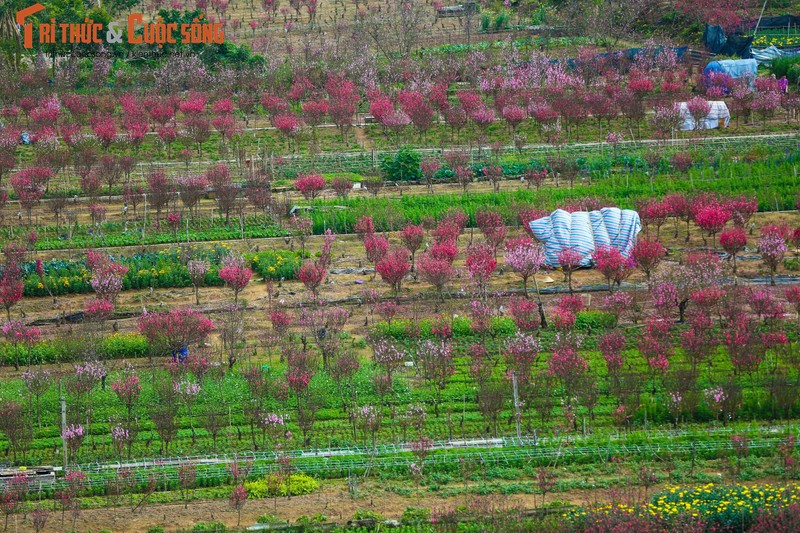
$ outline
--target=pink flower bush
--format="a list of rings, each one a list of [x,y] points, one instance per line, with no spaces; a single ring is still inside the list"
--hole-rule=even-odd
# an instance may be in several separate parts
[[[121,264],[108,261],[104,261],[104,264],[100,265],[96,268],[89,269],[93,272],[90,283],[98,298],[107,300],[113,303],[122,289],[124,276],[128,273],[128,268]]]
[[[193,285],[194,286],[196,303],[199,306],[199,288],[204,283],[205,277],[211,267],[209,261],[200,259],[192,259],[187,264],[187,269]]]
[[[633,297],[627,293],[622,291],[618,291],[606,296],[603,300],[603,308],[616,316],[618,320],[625,312],[630,310],[634,303]]]
[[[411,265],[408,258],[410,254],[405,248],[400,247],[394,249],[386,254],[376,265],[376,270],[381,277],[381,279],[391,287],[395,294],[399,293],[403,279],[408,275],[411,270]]]
[[[623,256],[619,250],[615,248],[606,246],[601,246],[595,252],[593,258],[597,269],[606,279],[609,291],[612,292],[614,287],[619,287],[622,281],[630,275],[634,264],[632,260]]]
[[[325,189],[326,183],[323,177],[317,174],[306,174],[300,176],[295,180],[294,185],[297,190],[301,192],[305,199],[309,201],[318,197],[322,192]]]
[[[185,309],[174,309],[168,312],[160,313],[146,313],[141,316],[138,323],[138,330],[156,350],[177,351],[190,345],[203,342],[214,327],[213,322],[202,314],[186,307]]]
[[[435,288],[436,291],[441,295],[446,285],[455,275],[455,271],[450,261],[434,257],[432,253],[423,253],[418,260],[417,270],[421,278]]]
[[[435,242],[430,248],[429,253],[432,258],[445,261],[452,265],[459,252],[456,242],[448,240],[449,241]]]
[[[517,379],[526,384],[530,378],[532,368],[541,350],[539,343],[535,337],[518,331],[515,336],[504,342],[503,349],[503,353],[508,371],[513,371],[517,374]]]
[[[223,259],[222,264],[219,270],[219,275],[227,287],[234,291],[234,303],[238,303],[238,295],[248,284],[252,277],[253,272],[246,264],[244,258],[240,255],[236,254],[232,254]]]
[[[572,274],[578,269],[583,258],[580,252],[573,248],[563,248],[558,254],[557,258],[559,266],[560,266],[567,282],[571,293],[573,289],[572,284]]]
[[[509,313],[518,329],[522,331],[532,331],[537,329],[540,324],[538,312],[538,305],[532,300],[525,298],[511,298],[509,301]]]
[[[62,440],[66,442],[71,458],[74,459],[84,439],[85,435],[84,427],[82,425],[70,424],[63,429],[61,435]]]
[[[114,309],[114,305],[111,301],[101,298],[87,300],[84,306],[84,316],[91,322],[103,322],[109,319],[113,315]]]
[[[626,345],[626,340],[623,333],[612,331],[603,334],[598,341],[598,347],[605,361],[609,375],[616,375],[622,368],[625,362],[622,352]]]
[[[140,395],[142,388],[138,377],[132,369],[117,378],[111,385],[111,389],[123,405],[129,406],[137,401]]]
[[[524,295],[527,297],[527,283],[529,278],[536,275],[545,263],[544,251],[540,245],[536,244],[529,238],[516,238],[508,241],[505,246],[504,262],[522,278]]]
[[[307,290],[315,297],[318,295],[318,291],[327,274],[327,270],[323,265],[316,261],[308,260],[299,267],[295,274],[297,280],[304,284]]]
[[[494,253],[491,247],[483,244],[471,245],[467,251],[466,267],[468,275],[475,285],[481,295],[485,296],[487,284],[490,277],[497,267],[497,263],[494,257]]]
[[[373,234],[368,234],[364,240],[364,244],[367,260],[376,266],[387,254],[389,250],[389,241],[385,236]]]
[[[788,250],[785,239],[778,233],[771,232],[763,235],[759,238],[757,246],[758,252],[762,255],[762,260],[769,270],[770,278],[770,284],[775,286],[775,275],[778,267],[783,260],[785,254]]]
[[[415,255],[422,245],[424,240],[425,231],[422,225],[411,225],[411,224],[402,229],[399,236],[403,245],[411,255],[411,271],[414,271],[415,263]]]
[[[548,375],[555,377],[561,380],[566,384],[573,384],[588,370],[588,364],[585,358],[578,353],[578,346],[574,343],[569,341],[564,337],[557,337],[552,348],[552,354],[548,362],[548,366],[547,371]]]
[[[666,248],[659,242],[642,239],[637,241],[632,251],[631,256],[636,267],[645,273],[646,278],[649,282],[651,279],[651,275],[660,263],[666,253]]]
[[[668,321],[655,317],[651,317],[647,323],[645,333],[639,341],[639,349],[642,355],[647,361],[649,365],[654,372],[664,374],[669,370],[670,364],[669,359],[673,353],[672,342],[670,336],[670,325]]]

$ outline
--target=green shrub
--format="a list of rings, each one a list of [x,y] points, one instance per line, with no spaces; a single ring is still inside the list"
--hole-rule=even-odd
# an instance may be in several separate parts
[[[310,525],[323,523],[327,521],[327,516],[320,513],[313,516],[301,515],[296,520],[297,525]]]
[[[383,321],[375,324],[374,328],[379,335],[385,336],[394,339],[401,340],[407,338],[408,334],[409,320],[400,319],[398,320],[393,320],[391,323]],[[421,327],[421,323],[425,321],[420,321],[420,329]]]
[[[406,507],[401,518],[401,523],[404,525],[418,525],[426,523],[430,520],[431,510],[428,508]]]
[[[129,257],[118,257],[116,261],[127,267],[128,271],[123,278],[122,290],[129,290],[153,288],[182,288],[191,286],[191,279],[184,261],[179,252],[175,251],[161,251],[163,252],[135,254]],[[50,295],[77,294],[93,292],[90,282],[91,277],[83,259],[72,261],[58,260],[54,259],[43,264],[43,278],[39,277],[35,270],[36,264],[31,262],[24,264],[23,291],[24,296],[44,297]],[[262,277],[277,280],[282,279],[294,279],[294,274],[300,262],[299,252],[267,250],[246,256],[253,270]],[[203,281],[204,286],[222,286],[223,283],[218,274],[219,261],[230,252],[224,247],[218,246],[193,251],[192,257],[209,260],[210,268]]]
[[[372,520],[381,521],[382,519],[381,514],[375,511],[367,509],[359,509],[355,511],[353,516],[353,520]]]
[[[283,278],[287,280],[294,279],[296,271],[300,265],[300,257],[298,252],[268,250],[253,254],[249,258],[252,270],[262,277],[277,280]]]
[[[509,24],[509,17],[508,13],[503,10],[499,12],[494,21],[493,28],[496,30],[503,30],[508,28]]]
[[[286,483],[286,489],[282,487],[280,495],[283,496],[287,495],[287,488],[288,490],[288,495],[303,495],[312,493],[319,489],[319,482],[304,473],[290,475]]]
[[[596,310],[587,310],[579,312],[576,316],[575,325],[576,329],[584,331],[591,331],[601,329],[609,329],[614,328],[617,324],[617,316],[608,312]]]
[[[147,533],[165,533],[165,530],[163,526],[157,526],[147,529]]]
[[[196,524],[192,530],[195,533],[224,533],[228,530],[224,523],[216,521],[211,522],[203,522]]]
[[[82,357],[83,348],[79,342],[62,339],[57,341],[47,339],[33,345],[30,351],[30,364],[50,364],[74,361],[76,357]],[[113,334],[102,340],[102,350],[107,358],[122,359],[140,358],[149,355],[149,345],[144,337],[136,333],[127,334]],[[10,365],[15,363],[15,349],[13,345],[8,343],[2,343],[0,347],[0,365]],[[28,350],[20,346],[18,356],[20,362],[26,362],[29,354]]]
[[[388,156],[381,162],[381,168],[384,173],[387,180],[392,181],[401,181],[416,180],[422,178],[422,173],[420,169],[421,155],[416,152],[403,147],[394,157]]]
[[[379,335],[398,340],[408,339],[412,337],[408,329],[414,326],[418,326],[420,338],[431,338],[433,322],[429,319],[423,319],[415,322],[407,319],[395,319],[391,323],[383,322],[378,323],[373,327]],[[517,329],[512,319],[507,317],[496,317],[491,320],[490,326],[492,335],[503,337],[514,335]],[[464,337],[473,335],[470,318],[460,316],[452,320],[453,337]]]
[[[514,335],[517,329],[513,319],[506,317],[494,317],[491,322],[491,334],[497,336],[510,336]]]
[[[800,270],[800,259],[796,257],[793,258],[785,259],[783,263],[784,268],[789,271],[795,272]]]
[[[117,359],[144,357],[148,355],[149,351],[149,345],[145,337],[136,333],[129,333],[127,334],[113,334],[103,340],[103,345],[104,351],[108,358]]]
[[[457,337],[470,335],[472,334],[471,325],[471,321],[466,317],[460,316],[454,318],[452,322],[453,336]]]
[[[261,498],[292,495],[293,496],[309,494],[315,491],[319,488],[319,482],[313,478],[305,474],[300,473],[290,475],[287,479],[281,480],[279,485],[277,479],[271,475],[255,481],[249,481],[245,482],[245,487],[248,493],[251,498]]]
[[[266,514],[258,516],[256,522],[260,524],[279,523],[284,523],[278,517],[272,514]]]
[[[795,55],[793,56],[783,56],[773,59],[770,64],[770,69],[772,74],[779,78],[786,76],[790,83],[795,84],[798,82],[798,75],[800,75],[800,56]]]

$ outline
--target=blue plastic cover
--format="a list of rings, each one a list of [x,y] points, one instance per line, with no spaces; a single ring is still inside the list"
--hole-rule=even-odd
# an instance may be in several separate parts
[[[565,248],[575,248],[582,256],[581,266],[588,267],[592,265],[593,255],[598,248],[608,246],[618,249],[624,256],[629,257],[641,228],[640,217],[636,211],[607,207],[598,211],[570,213],[559,209],[547,216],[530,222],[530,228],[535,237],[544,244],[546,264],[551,267],[559,267],[558,254]]]

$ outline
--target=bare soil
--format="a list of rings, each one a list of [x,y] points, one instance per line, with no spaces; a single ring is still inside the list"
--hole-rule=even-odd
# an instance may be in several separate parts
[[[395,297],[377,275],[373,279],[372,265],[366,262],[363,245],[355,235],[340,235],[335,242],[332,269],[356,269],[355,273],[330,273],[320,290],[320,298],[330,301],[343,301],[360,297],[365,289],[376,289],[385,298]],[[119,295],[117,312],[140,313],[144,310],[157,311],[190,305],[215,317],[215,311],[232,302],[232,291],[221,287],[200,288],[200,306],[195,305],[193,288],[126,291]],[[440,301],[427,283],[409,278],[404,282],[399,296],[400,308],[399,317],[419,319],[440,314],[463,314],[474,290],[462,271],[449,285],[444,301]],[[271,328],[268,318],[268,310],[275,305],[298,305],[309,298],[301,283],[294,281],[275,283],[274,292],[269,296],[265,282],[255,278],[239,296],[247,302],[249,327],[248,342],[262,348],[266,347],[265,339]],[[26,322],[43,319],[55,322],[61,317],[81,311],[90,294],[58,296],[54,302],[51,298],[24,298],[20,304],[12,309],[12,319],[20,319]],[[780,223],[795,227],[800,225],[800,212],[757,213],[753,219],[755,226],[749,239],[748,248],[742,255],[752,259],[738,261],[738,275],[741,283],[746,284],[748,278],[767,275],[766,269],[756,255],[755,246],[759,230],[763,225]],[[685,241],[685,225],[679,225],[677,238],[671,222],[660,229],[659,239],[670,251],[661,268],[677,263],[692,249],[707,249],[711,247],[711,239],[704,241],[698,228],[692,226],[690,242]],[[369,325],[381,318],[371,314],[368,305],[345,304],[352,314],[345,329],[356,337],[366,335]],[[522,287],[519,277],[503,267],[502,250],[498,256],[498,270],[492,277],[489,288],[490,292],[520,291]],[[40,328],[45,336],[56,337],[85,336],[94,325],[65,323],[61,325],[51,323]],[[289,249],[282,238],[235,241],[227,243],[230,248],[244,251],[262,249]],[[594,269],[576,271],[573,277],[573,287],[578,294],[584,286],[605,284],[601,275]],[[541,288],[567,288],[560,271],[550,271],[536,277]],[[121,318],[104,325],[104,333],[136,331],[137,318]],[[461,252],[455,266],[464,267],[464,251],[470,243],[482,240],[480,230],[468,230],[458,239]],[[585,304],[599,309],[607,292],[594,291],[585,296]],[[322,237],[314,236],[307,241],[306,248],[313,256],[321,247]],[[637,271],[628,281],[645,284],[644,276]],[[509,228],[508,238],[524,235],[521,228]],[[547,295],[542,297],[546,306],[556,300],[560,295]],[[0,376],[17,376],[13,369],[1,368]],[[389,235],[391,242],[399,244],[397,233]],[[534,283],[529,280],[529,291],[532,297]],[[776,296],[783,298],[783,290],[776,290]],[[786,273],[781,266],[778,273]]]
[[[271,514],[293,523],[300,516],[325,515],[329,521],[343,524],[350,520],[358,509],[375,511],[385,518],[399,520],[407,506],[424,507],[436,510],[446,510],[468,503],[475,495],[445,498],[425,492],[408,497],[381,489],[377,482],[371,482],[361,487],[358,499],[351,498],[344,483],[338,482],[326,482],[322,489],[311,495],[279,499],[249,500],[242,511],[240,526],[244,528],[256,522],[257,518],[265,514]],[[85,509],[77,520],[75,532],[109,530],[115,533],[145,533],[150,527],[163,526],[167,532],[190,530],[199,522],[220,521],[231,527],[237,526],[237,513],[230,508],[226,500],[195,500],[185,508],[183,503],[159,504],[146,506],[134,513],[129,506],[111,508]],[[621,497],[618,491],[599,489],[595,490],[578,490],[547,495],[547,503],[556,500],[576,505],[586,505]],[[541,495],[518,494],[511,496],[490,496],[495,505],[531,509],[541,504]],[[61,511],[51,511],[46,531],[64,531],[69,529],[72,520],[67,512],[65,520],[66,529],[61,529]],[[25,532],[33,530],[29,517],[24,521],[19,516],[16,530]],[[650,488],[651,495],[663,487]]]

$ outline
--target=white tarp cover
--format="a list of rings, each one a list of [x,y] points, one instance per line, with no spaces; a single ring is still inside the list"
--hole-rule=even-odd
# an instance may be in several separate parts
[[[756,60],[758,64],[763,65],[769,64],[774,59],[782,56],[784,53],[783,51],[774,46],[770,46],[763,49],[752,49],[751,52],[752,57]]]
[[[547,266],[558,267],[558,255],[563,248],[574,248],[583,256],[581,266],[591,266],[593,253],[600,247],[609,246],[616,248],[625,256],[629,257],[641,228],[640,218],[637,212],[632,210],[624,210],[614,207],[606,207],[598,211],[570,213],[560,209],[556,210],[548,216],[529,222],[533,235],[544,244]]]
[[[715,129],[719,127],[720,119],[726,128],[729,124],[731,116],[728,107],[724,101],[710,101],[711,109],[708,115],[703,122],[703,129]],[[696,121],[689,111],[686,102],[680,102],[680,110],[682,121],[681,130],[686,131],[697,129]]]

